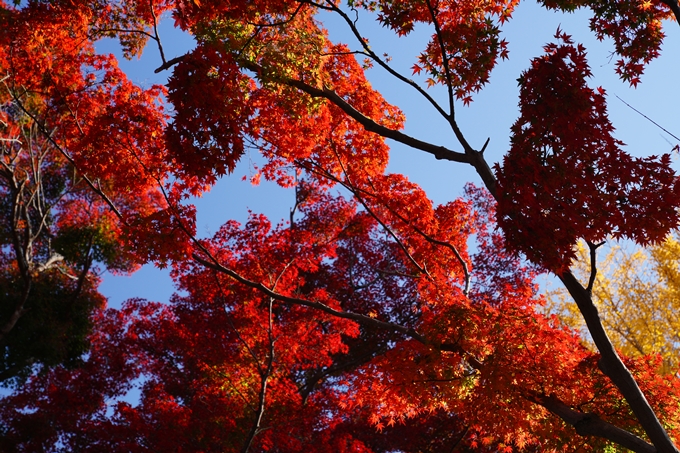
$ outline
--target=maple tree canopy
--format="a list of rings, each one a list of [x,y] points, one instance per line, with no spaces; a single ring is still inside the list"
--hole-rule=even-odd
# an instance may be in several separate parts
[[[454,110],[472,102],[508,49],[501,32],[519,1],[379,0],[366,1],[220,0],[134,1],[32,0],[10,4],[0,0],[0,381],[12,390],[0,399],[0,449],[4,452],[413,452],[468,451],[491,452],[597,451],[676,452],[680,436],[680,380],[662,370],[659,356],[620,357],[608,339],[590,295],[596,275],[595,250],[606,238],[625,238],[641,244],[659,243],[679,225],[680,184],[667,155],[635,158],[625,152],[608,117],[604,89],[590,86],[586,49],[561,29],[520,76],[519,117],[511,129],[511,145],[502,162],[491,167],[481,149],[470,144]],[[635,87],[649,61],[659,56],[663,19],[680,20],[680,8],[674,0],[631,1],[553,0],[540,2],[550,10],[590,9],[595,37],[612,39],[618,75]],[[195,208],[186,200],[203,193],[231,171],[247,150],[258,150],[264,162],[257,175],[296,191],[290,222],[279,225],[256,213],[243,225],[230,220],[210,239],[195,236]],[[386,171],[390,152],[386,138],[479,174],[485,187],[467,186],[465,196],[437,206],[406,176]],[[146,262],[170,266],[179,292],[166,304],[131,299],[119,310],[107,309],[98,288],[100,271],[130,273]],[[446,121],[458,141],[449,148],[404,133],[404,113],[373,88],[364,74],[369,66],[379,66]],[[360,28],[368,18],[393,31],[396,40],[423,26],[431,36],[407,75],[371,49]],[[557,317],[541,315],[535,274],[552,271],[576,303],[598,351],[592,352]],[[126,58],[138,56],[146,46],[159,51],[168,86],[137,87],[119,68],[115,56],[97,53],[94,44],[104,38],[118,38]],[[196,40],[193,51],[166,60],[157,22],[164,13]],[[589,281],[579,282],[569,270],[579,238],[590,244]],[[322,20],[333,15],[348,34],[349,43],[332,42]],[[446,94],[443,104],[427,89],[442,85]],[[427,74],[424,85],[409,78],[415,74]],[[138,401],[125,397],[138,386]]]

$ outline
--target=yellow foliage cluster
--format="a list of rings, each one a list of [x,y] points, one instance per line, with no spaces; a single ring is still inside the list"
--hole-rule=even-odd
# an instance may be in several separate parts
[[[677,373],[680,360],[680,244],[678,236],[669,236],[663,243],[647,248],[638,248],[628,245],[619,245],[611,247],[605,257],[601,258],[602,252],[598,253],[597,274],[592,291],[593,299],[599,311],[604,325],[613,343],[623,355],[634,357],[659,353],[663,359],[663,373]],[[585,342],[590,343],[583,319],[576,306],[564,289],[546,292],[547,310],[555,314],[567,325],[582,332]],[[578,258],[573,265],[576,275],[584,282],[588,282],[590,274],[590,253],[587,245],[582,243],[578,247]]]

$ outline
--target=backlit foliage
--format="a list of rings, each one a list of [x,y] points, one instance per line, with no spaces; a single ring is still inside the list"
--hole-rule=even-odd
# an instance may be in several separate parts
[[[615,345],[627,356],[635,357],[658,354],[662,360],[664,373],[678,373],[678,333],[680,329],[680,321],[677,314],[680,310],[680,271],[677,260],[680,253],[680,245],[675,236],[669,236],[664,242],[647,248],[625,247],[614,247],[600,258],[598,265],[600,271],[593,287],[593,294],[601,315]],[[568,302],[568,296],[559,291],[550,292],[548,308],[557,313],[562,320],[575,329],[584,329],[583,323],[576,308]],[[579,248],[579,259],[574,267],[585,279],[590,271],[586,251],[581,244]]]
[[[519,118],[511,130],[511,148],[493,172],[481,149],[472,148],[454,114],[488,83],[498,60],[510,57],[501,33],[518,1],[379,0],[371,1],[216,0],[138,1],[36,0],[11,4],[0,4],[0,381],[14,388],[0,403],[0,451],[155,452],[593,452],[622,450],[676,452],[673,442],[680,434],[680,387],[675,375],[661,373],[655,348],[620,360],[602,330],[587,287],[575,280],[569,269],[579,238],[595,243],[612,235],[645,244],[660,242],[677,225],[680,187],[667,155],[634,158],[623,151],[608,117],[604,89],[590,87],[585,48],[561,30],[520,76]],[[253,212],[245,225],[229,220],[210,238],[195,237],[195,208],[189,201],[231,173],[246,153],[259,153],[263,163],[254,175],[295,190],[289,222],[281,224]],[[567,11],[589,6],[596,37],[613,37],[619,75],[635,86],[648,62],[659,55],[662,19],[671,17],[675,5],[669,2],[545,2],[545,7]],[[467,186],[465,196],[437,205],[406,175],[389,172],[389,139],[442,160],[469,165],[481,178],[485,187]],[[404,113],[373,88],[364,71],[377,66],[431,105],[458,140],[457,151],[406,134]],[[130,299],[120,310],[108,309],[97,289],[99,271],[130,272],[147,263],[170,267],[178,291],[166,304]],[[373,19],[402,38],[418,27],[429,27],[431,37],[405,75],[390,65],[389,57],[377,55],[361,32],[359,17]],[[534,278],[548,270],[566,283],[600,352],[585,347],[577,333],[544,311]],[[96,53],[96,41],[117,37],[127,58],[157,49],[168,86],[138,87],[118,67],[115,56]],[[189,53],[167,60],[156,25],[164,13],[197,44]],[[331,13],[345,28],[349,42],[333,42],[322,21]],[[428,88],[443,85],[445,101],[440,104]],[[672,258],[659,255],[671,280]],[[424,74],[423,85],[409,77]]]

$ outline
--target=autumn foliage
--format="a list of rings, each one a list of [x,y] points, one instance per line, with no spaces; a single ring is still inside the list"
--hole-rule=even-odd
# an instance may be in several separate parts
[[[566,269],[574,257],[573,247],[579,237],[596,244],[609,237],[631,239],[642,245],[662,241],[671,229],[678,224],[678,205],[680,185],[670,165],[671,159],[668,153],[660,157],[634,158],[621,149],[622,143],[613,137],[614,129],[607,116],[604,89],[593,90],[585,84],[590,73],[583,46],[574,46],[571,37],[559,33],[560,44],[545,45],[546,55],[533,61],[530,69],[521,76],[520,117],[513,126],[511,148],[496,172],[502,194],[499,201],[499,225],[504,229],[511,247],[549,269]],[[550,252],[543,251],[546,241],[554,241],[556,247]],[[573,177],[582,182],[576,191]]]
[[[662,370],[666,373],[676,373],[678,358],[678,345],[676,341],[678,329],[678,319],[675,314],[678,310],[679,298],[680,272],[676,259],[680,246],[675,233],[662,242],[650,247],[613,247],[600,257],[598,265],[599,271],[593,287],[593,297],[614,344],[627,356],[636,357],[659,354],[663,361]],[[580,314],[564,292],[556,288],[549,292],[546,308],[552,310],[568,325],[577,330],[585,332]],[[588,272],[588,247],[580,243],[574,270],[584,277]]]
[[[680,382],[673,373],[661,373],[659,356],[619,357],[605,333],[591,297],[596,270],[594,259],[585,283],[578,282],[569,270],[579,238],[594,245],[609,238],[627,238],[642,244],[661,242],[678,223],[679,185],[668,155],[633,158],[624,151],[607,116],[605,90],[589,87],[585,49],[561,30],[520,77],[520,116],[511,130],[511,148],[492,172],[481,150],[471,146],[453,114],[456,106],[469,104],[486,84],[498,60],[510,57],[500,33],[518,2],[381,1],[270,1],[87,2],[54,0],[0,5],[0,222],[0,381],[12,390],[0,400],[0,451],[236,452],[603,451],[675,452],[680,427]],[[191,196],[200,195],[233,170],[246,151],[261,153],[263,163],[254,175],[293,189],[290,220],[283,224],[253,213],[244,225],[229,220],[212,238],[197,238]],[[678,6],[667,2],[610,4],[580,2],[544,2],[550,9],[592,8],[595,35],[614,38],[618,74],[634,86],[662,43],[661,20],[672,17]],[[468,185],[464,196],[438,206],[406,175],[387,172],[390,150],[386,139],[475,170],[486,187]],[[403,133],[405,115],[372,87],[364,70],[376,65],[427,101],[450,126],[461,152]],[[120,310],[108,309],[97,289],[101,270],[128,273],[147,263],[170,267],[178,290],[168,303],[131,299]],[[407,75],[399,72],[363,38],[354,14],[377,21],[401,37],[419,26],[431,27],[431,37]],[[599,350],[595,353],[555,316],[543,315],[535,278],[538,272],[551,272],[564,282]],[[138,87],[126,78],[113,56],[96,53],[96,40],[117,37],[127,58],[156,47],[168,76],[167,86]],[[196,40],[194,50],[168,61],[156,26],[164,12]],[[331,42],[322,23],[323,14],[335,14],[349,33],[350,43]],[[443,85],[447,101],[440,105],[427,88]],[[426,74],[422,87],[411,75]]]

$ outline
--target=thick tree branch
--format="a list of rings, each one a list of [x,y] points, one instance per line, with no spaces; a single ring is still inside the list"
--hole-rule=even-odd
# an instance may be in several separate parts
[[[545,408],[559,417],[568,424],[574,427],[577,433],[582,436],[597,436],[611,441],[619,445],[638,453],[654,453],[657,451],[655,447],[642,439],[625,430],[617,427],[603,420],[593,413],[583,413],[575,410],[553,396],[548,397],[539,395],[530,395],[527,399]]]
[[[608,376],[621,393],[630,406],[638,420],[659,453],[680,453],[674,445],[633,377],[616,352],[601,322],[597,309],[593,303],[589,293],[577,280],[570,271],[557,276],[563,283],[578,306],[596,346],[601,355],[599,366],[603,373]],[[497,185],[496,178],[484,158],[482,153],[471,150],[466,150],[466,154],[494,198],[498,200]]]
[[[30,220],[26,204],[23,196],[26,184],[25,179],[20,182],[16,182],[16,176],[13,171],[6,178],[8,182],[12,200],[12,210],[11,227],[12,247],[15,255],[22,284],[21,294],[16,301],[8,318],[0,328],[0,341],[14,328],[18,321],[25,312],[25,308],[32,286],[31,265],[32,267],[31,252],[33,238],[29,232]],[[5,165],[7,171],[10,172],[10,168]]]
[[[14,327],[23,314],[26,312],[25,306],[31,291],[32,285],[31,279],[24,279],[24,282],[21,294],[9,318],[0,328],[0,340],[2,340]]]
[[[678,453],[678,449],[674,445],[633,377],[616,352],[603,327],[598,311],[586,289],[580,284],[571,272],[567,271],[558,276],[573,298],[583,316],[591,336],[601,355],[600,360],[598,364],[603,373],[609,377],[619,390],[630,406],[636,417],[659,453]]]
[[[304,379],[304,383],[299,386],[299,392],[304,403],[319,382],[328,376],[338,375],[346,371],[352,370],[367,363],[377,356],[385,353],[389,348],[386,342],[382,342],[377,345],[373,344],[361,343],[350,347],[349,352],[344,356],[342,361],[337,360],[331,365],[320,369]],[[351,359],[346,360],[347,356]]]
[[[48,259],[45,263],[40,264],[34,269],[39,273],[40,273],[55,267],[57,263],[64,261],[64,257],[58,253],[54,252]]]
[[[154,73],[159,73],[170,68],[175,65],[181,62],[187,55],[188,54],[186,54],[171,59],[165,62],[160,66],[154,70]]]
[[[339,318],[352,320],[361,324],[372,327],[399,333],[411,338],[425,345],[431,346],[438,350],[458,353],[474,368],[478,369],[482,367],[482,363],[459,345],[455,343],[440,343],[429,340],[411,328],[394,323],[383,321],[357,313],[337,310],[322,303],[283,295],[276,292],[262,284],[248,279],[233,270],[223,266],[203,247],[198,247],[207,254],[210,260],[204,258],[195,253],[191,255],[194,260],[206,267],[228,275],[240,283],[263,292],[267,296],[286,303],[303,306],[315,309]]]

